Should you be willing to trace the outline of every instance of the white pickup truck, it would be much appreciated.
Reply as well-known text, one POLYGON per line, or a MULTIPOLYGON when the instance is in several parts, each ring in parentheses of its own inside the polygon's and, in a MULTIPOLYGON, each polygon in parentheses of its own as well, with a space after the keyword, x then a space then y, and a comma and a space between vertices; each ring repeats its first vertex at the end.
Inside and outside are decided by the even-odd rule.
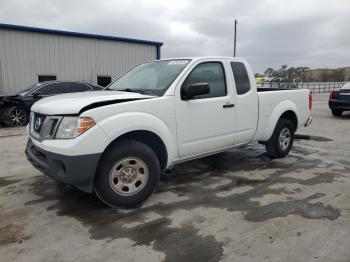
POLYGON ((109 85, 106 90, 84 93, 65 94, 43 99, 33 105, 28 130, 29 136, 26 152, 27 158, 34 166, 55 180, 73 185, 85 192, 95 192, 101 200, 110 206, 134 206, 141 203, 150 196, 157 186, 162 171, 178 163, 206 156, 239 147, 255 141, 265 144, 268 154, 275 158, 285 157, 292 147, 294 134, 297 129, 310 124, 311 96, 309 90, 297 89, 293 90, 273 89, 269 88, 257 90, 253 72, 245 60, 228 57, 201 57, 158 60, 137 66, 109 85))

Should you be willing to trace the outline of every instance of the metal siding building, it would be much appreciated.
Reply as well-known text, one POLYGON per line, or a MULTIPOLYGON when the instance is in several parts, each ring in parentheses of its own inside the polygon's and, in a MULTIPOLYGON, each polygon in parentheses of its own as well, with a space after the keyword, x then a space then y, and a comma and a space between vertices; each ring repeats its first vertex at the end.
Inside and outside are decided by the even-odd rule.
POLYGON ((108 36, 62 31, 28 27, 4 24, 0 24, 0 94, 13 94, 24 89, 34 83, 38 83, 38 76, 56 76, 58 80, 85 80, 90 82, 97 83, 97 76, 109 76, 114 79, 134 66, 143 62, 160 58, 160 48, 163 43, 142 40, 108 36))

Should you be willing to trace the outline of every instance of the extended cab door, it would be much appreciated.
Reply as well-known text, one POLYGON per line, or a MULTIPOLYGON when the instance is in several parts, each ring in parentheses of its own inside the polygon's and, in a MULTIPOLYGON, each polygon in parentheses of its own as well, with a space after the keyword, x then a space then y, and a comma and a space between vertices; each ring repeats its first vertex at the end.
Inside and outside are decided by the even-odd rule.
POLYGON ((229 64, 221 61, 208 61, 204 62, 199 62, 192 67, 186 77, 180 82, 176 90, 176 116, 179 154, 180 158, 202 153, 233 145, 234 140, 235 116, 234 96, 232 94, 232 83, 231 79, 226 72, 230 72, 229 64), (191 84, 205 83, 209 84, 210 91, 209 94, 195 96, 189 100, 185 100, 180 91, 191 84))
POLYGON ((232 82, 234 82, 234 86, 236 93, 236 108, 235 112, 236 116, 235 131, 235 143, 236 145, 248 143, 254 137, 257 127, 259 113, 258 108, 259 108, 259 104, 256 86, 254 77, 253 73, 248 64, 242 61, 231 61, 230 64, 231 69, 230 75, 232 78, 232 82))

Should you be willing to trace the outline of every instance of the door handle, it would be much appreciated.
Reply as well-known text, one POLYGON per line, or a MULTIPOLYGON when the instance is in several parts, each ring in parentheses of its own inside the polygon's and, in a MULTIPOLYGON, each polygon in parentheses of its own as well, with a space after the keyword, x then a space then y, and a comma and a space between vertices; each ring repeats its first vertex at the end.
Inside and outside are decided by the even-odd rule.
POLYGON ((234 104, 225 104, 224 103, 223 108, 233 108, 234 106, 234 104))

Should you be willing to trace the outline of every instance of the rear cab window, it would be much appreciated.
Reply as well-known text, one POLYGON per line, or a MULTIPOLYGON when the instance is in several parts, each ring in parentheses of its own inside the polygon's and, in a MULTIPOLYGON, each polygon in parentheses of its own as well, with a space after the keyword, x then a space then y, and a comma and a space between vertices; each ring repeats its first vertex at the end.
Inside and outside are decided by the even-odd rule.
POLYGON ((230 63, 234 78, 236 89, 238 95, 242 95, 250 91, 251 89, 250 81, 249 80, 249 76, 245 66, 242 62, 232 62, 230 63))

